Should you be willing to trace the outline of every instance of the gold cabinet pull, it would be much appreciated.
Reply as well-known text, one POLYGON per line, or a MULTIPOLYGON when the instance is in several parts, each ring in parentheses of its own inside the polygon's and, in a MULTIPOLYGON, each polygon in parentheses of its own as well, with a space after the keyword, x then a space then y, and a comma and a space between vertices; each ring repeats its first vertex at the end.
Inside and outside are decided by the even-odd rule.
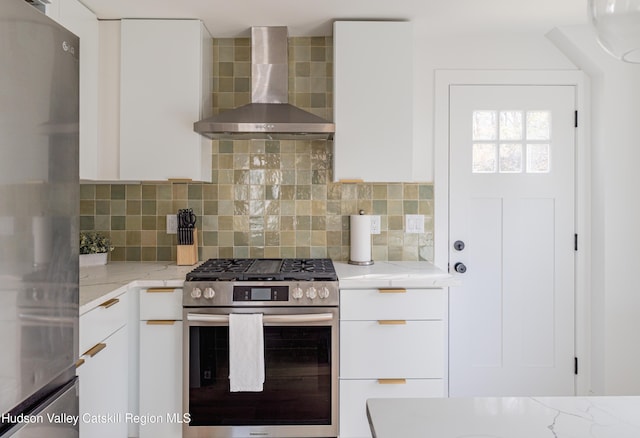
POLYGON ((76 370, 78 368, 85 363, 85 360, 81 358, 80 359, 79 358, 77 362, 76 360, 75 366, 76 370))
POLYGON ((406 384, 406 379, 401 378, 399 379, 378 379, 378 383, 381 384, 406 384))
POLYGON ((176 289, 174 288, 150 288, 146 289, 147 294, 148 293, 169 293, 174 291, 176 289))
POLYGON ((363 179, 357 178, 352 178, 348 179, 342 179, 338 180, 339 183, 346 184, 354 184, 363 183, 364 181, 363 179))
POLYGON ((176 321, 174 320, 149 320, 145 322, 148 325, 174 325, 176 321))
POLYGON ((406 320, 378 320, 378 324, 381 325, 406 325, 406 320))
POLYGON ((100 307, 107 308, 108 308, 118 303, 119 303, 120 300, 118 298, 114 298, 109 300, 108 300, 101 304, 100 303, 100 307))
POLYGON ((404 288, 380 288, 378 289, 379 293, 405 293, 408 291, 404 288))
POLYGON ((107 344, 105 343, 98 343, 93 347, 83 354, 84 355, 90 355, 88 356, 93 357, 96 355, 101 351, 106 348, 107 344))

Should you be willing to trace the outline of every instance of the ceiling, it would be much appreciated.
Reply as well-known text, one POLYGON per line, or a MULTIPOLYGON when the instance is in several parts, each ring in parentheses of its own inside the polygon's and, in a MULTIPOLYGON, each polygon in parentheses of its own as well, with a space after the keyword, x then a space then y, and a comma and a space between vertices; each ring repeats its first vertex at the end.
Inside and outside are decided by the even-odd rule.
POLYGON ((312 0, 80 0, 101 19, 138 18, 200 18, 214 37, 228 37, 249 36, 249 27, 254 26, 287 25, 291 36, 314 36, 331 35, 331 23, 337 19, 396 19, 409 20, 414 23, 414 32, 419 35, 442 34, 477 34, 501 32, 547 32, 555 27, 583 24, 587 23, 587 0, 312 0))

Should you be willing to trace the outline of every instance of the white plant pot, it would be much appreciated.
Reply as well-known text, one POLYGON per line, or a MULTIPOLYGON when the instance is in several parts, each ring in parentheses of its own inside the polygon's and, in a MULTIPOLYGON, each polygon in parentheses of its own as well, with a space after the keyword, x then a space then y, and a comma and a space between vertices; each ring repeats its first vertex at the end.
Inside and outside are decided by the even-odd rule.
POLYGON ((104 253, 84 254, 79 254, 79 266, 82 267, 106 265, 107 261, 108 253, 104 253))

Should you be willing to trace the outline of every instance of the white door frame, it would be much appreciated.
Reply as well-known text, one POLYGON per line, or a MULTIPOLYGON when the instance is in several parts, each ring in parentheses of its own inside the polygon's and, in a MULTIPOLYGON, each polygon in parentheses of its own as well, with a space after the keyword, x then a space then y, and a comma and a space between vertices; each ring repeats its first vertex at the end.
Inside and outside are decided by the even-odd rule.
POLYGON ((589 395, 591 391, 590 336, 591 301, 590 285, 588 278, 591 255, 590 235, 591 227, 590 197, 591 193, 590 178, 590 164, 591 160, 590 145, 590 98, 588 78, 583 72, 576 70, 435 70, 434 139, 434 264, 446 270, 448 266, 449 252, 448 243, 449 237, 449 88, 454 85, 571 85, 576 87, 576 102, 579 118, 576 133, 576 188, 575 225, 579 238, 575 267, 576 271, 575 284, 575 341, 576 355, 579 359, 579 369, 575 386, 577 395, 589 395))

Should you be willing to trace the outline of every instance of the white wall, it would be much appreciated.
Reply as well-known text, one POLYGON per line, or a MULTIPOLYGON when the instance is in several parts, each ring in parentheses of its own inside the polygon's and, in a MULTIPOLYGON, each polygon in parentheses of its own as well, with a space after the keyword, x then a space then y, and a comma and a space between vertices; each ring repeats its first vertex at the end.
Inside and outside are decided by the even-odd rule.
MULTIPOLYGON (((520 34, 446 35, 427 35, 420 33, 420 29, 414 29, 414 146, 414 174, 417 181, 433 182, 434 130, 434 71, 441 69, 481 69, 496 70, 500 69, 515 70, 525 69, 538 70, 568 69, 573 70, 577 68, 542 34, 520 34)), ((436 127, 436 129, 447 129, 447 127, 436 127)))
POLYGON ((640 241, 640 200, 635 198, 636 187, 640 187, 640 173, 637 168, 640 161, 640 65, 623 63, 608 55, 597 44, 594 33, 588 25, 556 29, 549 37, 570 58, 591 77, 592 116, 592 224, 591 312, 592 316, 592 387, 595 394, 616 395, 640 394, 640 300, 640 289, 633 280, 640 264, 638 248, 640 241))

